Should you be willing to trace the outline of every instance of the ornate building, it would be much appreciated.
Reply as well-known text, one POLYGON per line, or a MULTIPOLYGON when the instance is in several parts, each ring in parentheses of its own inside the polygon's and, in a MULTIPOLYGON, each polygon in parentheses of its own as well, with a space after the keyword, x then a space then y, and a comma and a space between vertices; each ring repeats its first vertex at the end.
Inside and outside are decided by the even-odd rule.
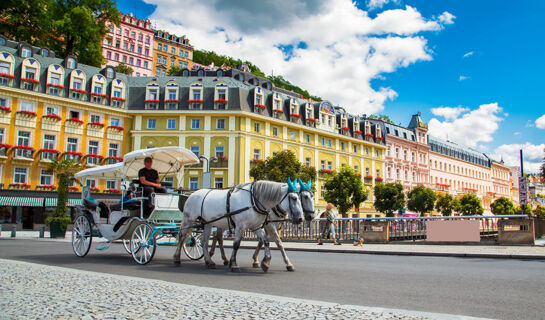
POLYGON ((184 36, 180 37, 168 33, 164 31, 157 30, 154 35, 155 43, 153 51, 153 75, 165 77, 170 67, 177 67, 181 69, 192 69, 193 65, 192 61, 193 57, 193 46, 190 45, 189 40, 184 36))
POLYGON ((116 66, 121 63, 131 67, 133 70, 133 76, 152 76, 153 63, 154 33, 149 20, 138 19, 131 14, 122 14, 121 17, 120 27, 110 24, 109 31, 102 42, 103 55, 107 62, 103 67, 107 65, 116 66))
MULTIPOLYGON (((289 91, 274 87, 270 81, 237 69, 208 71, 184 69, 174 77, 133 77, 116 73, 112 66, 97 68, 79 64, 75 57, 59 59, 49 50, 0 38, 0 223, 17 223, 31 229, 42 223, 45 213, 56 205, 55 177, 44 170, 52 159, 74 159, 87 167, 119 161, 125 153, 134 149, 165 146, 184 146, 199 155, 218 159, 210 163, 213 187, 226 187, 250 181, 249 170, 252 164, 282 150, 292 150, 305 165, 316 167, 320 173, 317 183, 316 204, 319 210, 323 209, 323 176, 346 164, 360 173, 369 197, 354 215, 374 216, 372 189, 375 183, 382 181, 386 146, 382 121, 366 119, 351 115, 326 101, 318 102, 308 101, 289 91)), ((173 187, 202 188, 202 172, 208 168, 202 163, 185 169, 182 181, 171 175, 164 180, 173 187)), ((87 180, 94 193, 118 193, 119 182, 114 180, 87 180)), ((77 192, 79 188, 77 184, 70 190, 77 192)), ((71 197, 80 197, 76 192, 71 197)))

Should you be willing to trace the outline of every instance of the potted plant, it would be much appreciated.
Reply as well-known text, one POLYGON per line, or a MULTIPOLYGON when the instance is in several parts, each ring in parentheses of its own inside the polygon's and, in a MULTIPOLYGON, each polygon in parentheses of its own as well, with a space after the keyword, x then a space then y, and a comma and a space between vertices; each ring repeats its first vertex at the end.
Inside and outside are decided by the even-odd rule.
POLYGON ((48 171, 58 177, 57 191, 58 193, 58 203, 55 212, 45 219, 45 224, 49 227, 51 239, 59 237, 64 238, 68 224, 71 224, 71 218, 67 216, 68 189, 74 178, 74 174, 80 170, 80 164, 71 160, 53 160, 49 166, 48 171))

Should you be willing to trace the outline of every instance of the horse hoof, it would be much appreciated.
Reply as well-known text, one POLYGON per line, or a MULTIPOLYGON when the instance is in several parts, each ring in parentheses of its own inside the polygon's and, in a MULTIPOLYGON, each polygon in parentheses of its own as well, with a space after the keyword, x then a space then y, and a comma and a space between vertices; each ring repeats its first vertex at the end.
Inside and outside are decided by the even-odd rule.
POLYGON ((179 266, 181 263, 181 261, 179 260, 174 260, 173 263, 174 265, 179 266))
POLYGON ((294 272, 292 271, 296 271, 295 270, 294 266, 290 265, 288 266, 286 266, 287 271, 294 272))
POLYGON ((238 267, 231 267, 231 272, 240 273, 240 268, 238 267))
POLYGON ((254 262, 252 266, 254 267, 252 268, 259 268, 259 263, 258 262, 254 262))
POLYGON ((215 263, 208 263, 210 264, 206 264, 206 267, 209 269, 216 269, 216 267, 215 263))
POLYGON ((263 264, 262 262, 261 267, 264 272, 268 272, 269 268, 269 265, 264 263, 263 264))

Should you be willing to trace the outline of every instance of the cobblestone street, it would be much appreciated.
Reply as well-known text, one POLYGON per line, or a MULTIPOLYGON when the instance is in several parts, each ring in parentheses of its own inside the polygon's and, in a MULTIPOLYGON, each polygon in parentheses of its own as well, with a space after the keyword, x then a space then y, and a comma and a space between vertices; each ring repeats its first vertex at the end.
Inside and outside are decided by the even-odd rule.
POLYGON ((0 259, 0 308, 2 312, 0 319, 72 319, 76 318, 87 319, 261 319, 432 319, 460 319, 465 317, 375 308, 369 308, 259 294, 170 283, 161 281, 83 271, 0 259))

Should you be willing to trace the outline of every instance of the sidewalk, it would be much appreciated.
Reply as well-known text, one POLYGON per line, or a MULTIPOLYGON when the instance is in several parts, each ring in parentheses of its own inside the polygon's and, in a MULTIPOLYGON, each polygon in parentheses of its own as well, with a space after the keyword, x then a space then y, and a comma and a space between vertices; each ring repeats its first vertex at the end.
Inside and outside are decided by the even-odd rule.
MULTIPOLYGON (((488 245, 433 245, 420 242, 416 244, 411 242, 390 244, 364 244, 361 246, 354 246, 349 243, 345 243, 337 247, 331 243, 326 243, 322 245, 306 242, 284 242, 284 246, 287 251, 321 252, 328 253, 372 254, 391 255, 424 256, 458 257, 477 258, 525 259, 538 260, 545 260, 545 239, 541 238, 536 241, 534 246, 510 246, 488 245)), ((53 239, 49 238, 49 232, 45 232, 45 238, 38 238, 40 232, 34 231, 21 231, 17 232, 16 238, 10 238, 11 231, 1 231, 0 239, 9 239, 13 240, 22 239, 44 241, 71 242, 71 233, 67 232, 65 239, 53 239)), ((254 249, 258 242, 251 240, 243 240, 241 247, 243 249, 254 249)), ((232 240, 225 240, 224 244, 226 248, 232 248, 232 240)), ((276 245, 271 241, 271 249, 277 250, 276 245)))

